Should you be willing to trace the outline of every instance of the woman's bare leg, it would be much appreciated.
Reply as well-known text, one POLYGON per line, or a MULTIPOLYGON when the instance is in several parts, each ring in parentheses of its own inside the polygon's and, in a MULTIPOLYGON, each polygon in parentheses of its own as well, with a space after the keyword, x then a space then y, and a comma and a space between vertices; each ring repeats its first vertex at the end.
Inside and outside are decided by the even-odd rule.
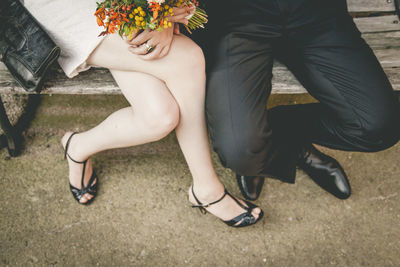
MULTIPOLYGON (((72 138, 68 152, 72 158, 79 161, 83 161, 98 152, 109 149, 127 147, 138 145, 158 140, 164 137, 174 129, 178 123, 179 119, 179 109, 176 102, 164 83, 150 75, 135 72, 117 71, 111 71, 114 77, 131 107, 124 108, 113 113, 105 120, 97 126, 85 132, 79 133, 72 138)), ((70 170, 69 176, 72 185, 78 188, 81 188, 81 181, 82 165, 77 164, 68 159, 70 170)), ((85 174, 85 186, 90 178, 92 169, 90 159, 85 174)), ((86 193, 80 202, 85 202, 93 196, 86 193)), ((63 147, 71 133, 64 134, 62 141, 63 147)))
MULTIPOLYGON (((93 53, 88 60, 88 64, 104 67, 115 70, 128 71, 137 71, 150 74, 164 81, 174 97, 179 106, 180 114, 180 120, 176 130, 178 140, 193 177, 195 190, 200 199, 206 203, 218 198, 222 195, 224 187, 216 175, 211 161, 210 148, 206 129, 204 105, 205 95, 205 67, 204 58, 201 49, 188 38, 183 36, 175 37, 168 55, 161 59, 154 61, 144 61, 128 51, 128 45, 117 35, 109 35, 93 53)), ((244 211, 230 198, 225 198, 219 205, 211 206, 208 210, 224 220, 232 219, 234 214, 238 215, 244 211)), ((260 209, 257 209, 252 212, 257 219, 260 209)), ((191 195, 191 201, 194 201, 191 195)))
POLYGON ((104 67, 115 70, 130 71, 137 71, 150 74, 164 81, 179 105, 180 113, 180 122, 176 130, 177 136, 190 169, 195 179, 195 187, 202 188, 212 187, 221 189, 222 185, 216 177, 211 161, 208 139, 206 132, 204 108, 205 88, 205 72, 204 59, 201 49, 186 37, 177 36, 175 37, 169 53, 166 57, 155 61, 145 61, 128 51, 129 45, 124 42, 118 35, 114 34, 107 37, 97 49, 96 49, 88 60, 88 64, 104 67))

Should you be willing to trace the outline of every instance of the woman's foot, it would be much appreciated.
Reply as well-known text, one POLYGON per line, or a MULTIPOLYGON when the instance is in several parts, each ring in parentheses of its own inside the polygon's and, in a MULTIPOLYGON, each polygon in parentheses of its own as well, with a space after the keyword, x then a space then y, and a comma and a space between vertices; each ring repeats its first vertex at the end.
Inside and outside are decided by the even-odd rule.
MULTIPOLYGON (((205 208, 209 212, 215 216, 226 222, 231 220, 236 217, 247 212, 242 206, 241 208, 229 193, 224 198, 225 190, 223 187, 218 189, 212 189, 204 190, 206 189, 196 188, 194 191, 195 196, 193 195, 192 186, 189 189, 189 201, 194 205, 199 205, 196 199, 200 202, 205 204, 214 202, 220 199, 220 201, 205 208)), ((262 215, 262 210, 258 207, 256 207, 251 210, 251 212, 256 222, 262 215)), ((250 206, 244 201, 242 199, 236 198, 245 208, 250 206)), ((232 226, 237 226, 241 224, 243 220, 242 219, 232 226)))
MULTIPOLYGON (((68 153, 69 157, 67 156, 68 163, 69 167, 69 181, 72 186, 78 189, 82 189, 81 181, 83 169, 84 165, 76 163, 69 158, 72 157, 75 161, 82 161, 82 162, 86 160, 86 158, 82 158, 79 154, 78 150, 75 148, 77 147, 76 138, 78 134, 74 134, 76 135, 71 139, 68 149, 68 153)), ((87 186, 91 178, 93 171, 92 164, 90 159, 88 159, 85 170, 84 183, 84 187, 87 186)), ((89 193, 85 193, 79 201, 82 204, 88 203, 94 196, 89 193)), ((67 142, 70 137, 73 133, 72 132, 68 132, 62 137, 61 141, 62 145, 65 150, 67 142)), ((95 178, 91 185, 96 184, 98 178, 95 178)))

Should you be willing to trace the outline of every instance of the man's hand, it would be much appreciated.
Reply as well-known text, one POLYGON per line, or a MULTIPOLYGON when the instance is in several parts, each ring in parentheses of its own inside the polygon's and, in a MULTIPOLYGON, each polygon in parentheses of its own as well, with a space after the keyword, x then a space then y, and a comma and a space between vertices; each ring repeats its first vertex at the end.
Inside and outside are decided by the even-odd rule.
POLYGON ((167 55, 169 51, 172 42, 175 29, 175 25, 167 29, 163 29, 162 31, 154 31, 146 30, 135 36, 131 40, 127 40, 127 43, 131 45, 129 51, 140 56, 143 60, 152 60, 161 58, 167 55))

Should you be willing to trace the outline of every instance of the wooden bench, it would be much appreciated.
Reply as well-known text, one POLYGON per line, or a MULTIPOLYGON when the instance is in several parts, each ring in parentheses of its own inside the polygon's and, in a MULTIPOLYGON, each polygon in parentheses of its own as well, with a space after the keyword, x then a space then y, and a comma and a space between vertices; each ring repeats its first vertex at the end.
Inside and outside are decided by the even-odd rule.
MULTIPOLYGON (((400 13, 398 8, 400 0, 348 0, 348 7, 358 27, 363 34, 363 38, 369 43, 381 63, 395 90, 400 90, 400 13)), ((72 79, 68 79, 64 74, 60 68, 54 68, 50 74, 48 80, 45 84, 41 94, 120 94, 120 91, 114 80, 108 70, 104 69, 94 69, 84 72, 72 79)), ((292 94, 307 93, 290 72, 282 65, 275 63, 274 70, 273 88, 272 93, 287 94, 292 94)), ((18 147, 17 136, 10 123, 5 112, 0 97, 0 122, 8 143, 8 147, 10 155, 14 156, 18 154, 18 147)), ((0 62, 0 94, 27 94, 10 75, 4 65, 0 62)))

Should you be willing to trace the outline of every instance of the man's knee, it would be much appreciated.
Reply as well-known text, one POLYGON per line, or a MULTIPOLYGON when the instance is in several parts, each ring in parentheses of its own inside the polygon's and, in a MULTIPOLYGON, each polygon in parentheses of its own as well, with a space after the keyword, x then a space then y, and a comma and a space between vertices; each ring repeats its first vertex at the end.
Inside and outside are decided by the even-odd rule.
POLYGON ((369 122, 363 129, 363 138, 371 142, 370 150, 373 152, 376 151, 380 151, 389 148, 397 143, 399 139, 400 131, 400 123, 397 116, 397 118, 391 117, 393 118, 388 118, 384 120, 374 121, 369 122))
POLYGON ((252 131, 245 131, 232 138, 223 138, 220 140, 214 140, 213 142, 214 150, 216 151, 223 166, 231 169, 238 174, 255 176, 262 172, 265 164, 266 150, 266 142, 268 142, 268 135, 263 134, 252 131))
POLYGON ((383 110, 382 112, 374 114, 367 119, 360 120, 360 128, 356 132, 344 130, 343 132, 349 137, 355 140, 355 145, 358 146, 359 150, 367 152, 375 152, 383 150, 389 148, 397 143, 400 137, 400 114, 396 111, 383 110))

